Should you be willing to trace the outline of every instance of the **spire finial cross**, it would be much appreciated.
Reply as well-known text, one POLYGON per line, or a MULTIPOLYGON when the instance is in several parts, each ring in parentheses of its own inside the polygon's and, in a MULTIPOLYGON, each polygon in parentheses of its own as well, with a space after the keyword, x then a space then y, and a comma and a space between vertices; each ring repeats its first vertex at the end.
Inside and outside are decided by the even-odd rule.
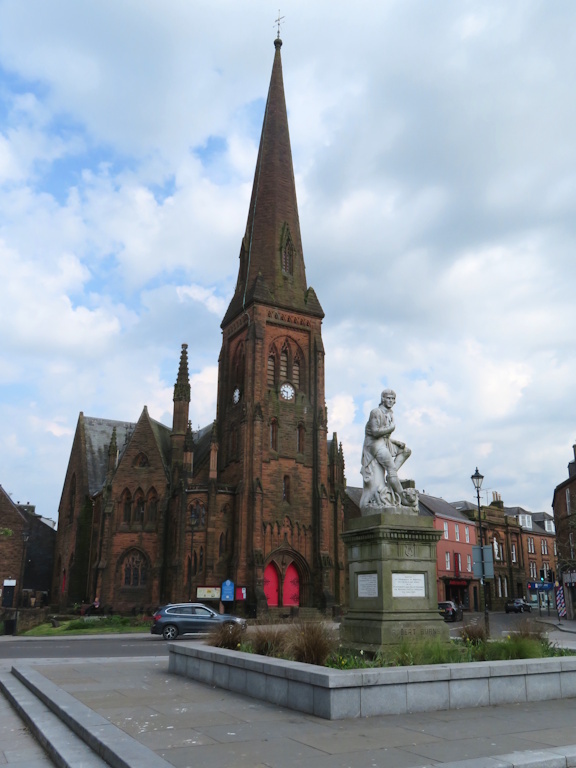
POLYGON ((278 17, 273 24, 277 25, 277 39, 280 39, 280 35, 281 23, 285 18, 285 16, 281 16, 280 13, 280 9, 279 9, 278 13, 278 17))

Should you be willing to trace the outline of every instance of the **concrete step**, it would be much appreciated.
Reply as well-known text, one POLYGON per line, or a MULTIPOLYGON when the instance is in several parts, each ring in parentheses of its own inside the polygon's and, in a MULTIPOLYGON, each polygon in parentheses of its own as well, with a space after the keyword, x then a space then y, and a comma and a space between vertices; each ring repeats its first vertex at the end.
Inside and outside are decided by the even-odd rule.
POLYGON ((108 764, 77 736, 43 703, 21 682, 16 677, 9 673, 4 672, 0 674, 0 690, 27 726, 30 732, 47 753, 54 764, 60 768, 107 768, 108 764))
POLYGON ((105 765, 120 768, 173 768, 165 760, 50 681, 31 667, 24 665, 12 666, 11 674, 0 677, 0 688, 18 710, 24 720, 57 765, 73 768, 99 768, 105 765), (47 724, 36 733, 37 722, 47 724))

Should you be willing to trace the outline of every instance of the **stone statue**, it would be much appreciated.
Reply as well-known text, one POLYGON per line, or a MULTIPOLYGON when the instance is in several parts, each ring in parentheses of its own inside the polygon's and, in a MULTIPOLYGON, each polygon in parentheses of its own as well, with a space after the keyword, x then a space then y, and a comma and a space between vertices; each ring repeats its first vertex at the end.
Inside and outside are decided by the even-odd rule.
POLYGON ((367 515, 385 511, 401 514, 418 514, 418 497, 415 489, 404 489, 398 477, 398 470, 412 453, 405 444, 391 437, 395 429, 394 417, 392 409, 396 400, 396 393, 390 389, 386 389, 382 392, 380 405, 371 411, 365 430, 365 437, 363 447, 361 472, 363 479, 363 491, 360 503, 361 515, 367 515))

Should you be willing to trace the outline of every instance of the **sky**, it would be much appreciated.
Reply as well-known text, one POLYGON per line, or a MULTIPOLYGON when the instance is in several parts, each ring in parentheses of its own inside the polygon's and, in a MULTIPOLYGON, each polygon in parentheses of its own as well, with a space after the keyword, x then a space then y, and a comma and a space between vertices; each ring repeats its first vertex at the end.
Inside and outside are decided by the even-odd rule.
MULTIPOLYGON (((497 491, 506 505, 549 512, 554 487, 565 479, 576 436, 574 405, 576 296, 576 5, 570 0, 476 0, 357 0, 353 3, 288 0, 281 9, 282 60, 307 277, 323 307, 329 430, 344 444, 347 484, 358 487, 364 425, 384 386, 397 391, 395 436, 413 450, 401 473, 423 491, 450 501, 476 498, 470 478, 477 466, 484 477, 483 504, 497 491)), ((15 501, 35 503, 38 514, 56 519, 78 414, 136 422, 145 404, 153 418, 169 425, 181 344, 189 344, 193 427, 204 426, 215 419, 220 323, 234 289, 274 51, 278 5, 264 0, 50 0, 0 0, 0 483, 15 501)))

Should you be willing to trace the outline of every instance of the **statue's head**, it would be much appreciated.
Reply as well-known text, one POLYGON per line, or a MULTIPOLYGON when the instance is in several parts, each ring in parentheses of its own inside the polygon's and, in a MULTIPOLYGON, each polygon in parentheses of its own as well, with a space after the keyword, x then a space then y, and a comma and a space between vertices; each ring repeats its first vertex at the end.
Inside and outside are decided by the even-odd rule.
POLYGON ((395 403, 396 398, 396 394, 394 390, 390 389, 384 389, 381 394, 381 403, 384 403, 386 399, 390 399, 394 401, 395 403))

